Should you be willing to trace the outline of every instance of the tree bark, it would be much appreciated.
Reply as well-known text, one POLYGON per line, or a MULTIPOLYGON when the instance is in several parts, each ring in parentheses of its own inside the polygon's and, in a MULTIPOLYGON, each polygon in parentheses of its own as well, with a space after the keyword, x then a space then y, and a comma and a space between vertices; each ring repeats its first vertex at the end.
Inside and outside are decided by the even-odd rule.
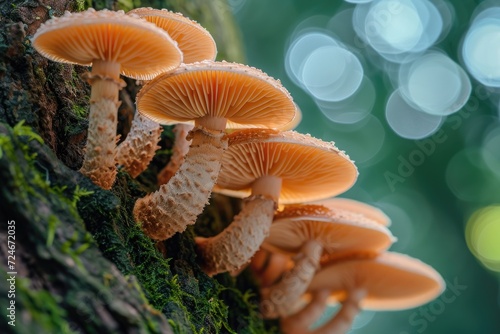
MULTIPOLYGON (((89 70, 85 67, 54 63, 39 55, 30 44, 30 39, 41 23, 53 16, 60 16, 65 11, 84 10, 89 4, 96 8, 120 9, 115 2, 108 0, 14 0, 0 3, 0 181, 0 270, 3 282, 0 286, 1 333, 201 333, 272 333, 272 323, 264 323, 258 313, 258 294, 252 278, 247 271, 235 279, 226 274, 210 278, 201 271, 195 251, 194 237, 215 235, 233 218, 225 212, 233 210, 239 203, 215 196, 196 225, 164 242, 156 244, 144 235, 133 219, 132 210, 135 201, 156 188, 156 173, 168 162, 168 156, 159 151, 149 168, 135 180, 121 170, 111 191, 102 190, 78 172, 82 162, 88 124, 89 87, 80 76, 89 70), (10 325, 5 309, 15 301, 15 326, 10 325), (15 283, 12 287, 7 280, 13 276, 15 283), (16 295, 11 298, 9 292, 14 287, 16 295), (15 240, 9 237, 15 231, 15 240)), ((240 45, 228 5, 223 1, 179 1, 142 1, 141 6, 151 6, 179 11, 208 28, 218 43, 220 59, 242 61, 240 45)), ((139 88, 133 80, 127 80, 127 88, 120 92, 119 132, 124 138, 134 109, 135 93, 139 88)), ((160 145, 165 152, 171 144, 172 132, 166 127, 160 145)), ((119 1, 123 9, 128 10, 139 1, 119 1)))

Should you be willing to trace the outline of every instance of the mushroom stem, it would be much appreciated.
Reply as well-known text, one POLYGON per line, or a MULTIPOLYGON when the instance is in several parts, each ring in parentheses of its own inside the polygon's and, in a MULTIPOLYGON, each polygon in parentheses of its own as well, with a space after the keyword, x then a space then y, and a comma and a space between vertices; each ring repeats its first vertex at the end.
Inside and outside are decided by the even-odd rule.
POLYGON ((161 186, 159 190, 136 201, 133 212, 136 221, 141 222, 143 231, 151 238, 157 240, 164 240, 176 233, 184 231, 188 225, 194 224, 197 217, 202 211, 208 201, 220 170, 222 156, 227 147, 228 142, 223 131, 210 130, 202 127, 196 127, 190 132, 188 140, 192 138, 192 143, 184 162, 177 172, 167 184, 161 186))
POLYGON ((313 296, 312 300, 303 308, 295 314, 285 317, 280 320, 280 325, 281 329, 284 334, 302 334, 307 332, 309 327, 318 319, 320 318, 323 313, 325 309, 327 304, 327 300, 330 294, 330 291, 326 289, 315 292, 313 296))
POLYGON ((281 178, 274 176, 263 176, 252 183, 252 195, 244 200, 242 209, 229 226, 216 236, 209 238, 198 238, 197 242, 202 259, 202 266, 205 272, 210 276, 227 271, 233 271, 237 270, 249 262, 252 256, 257 252, 264 240, 269 234, 270 227, 273 219, 276 208, 276 200, 279 196, 282 182, 281 178))
POLYGON ((275 210, 275 204, 273 200, 259 195, 254 195, 244 199, 241 212, 236 216, 231 224, 223 231, 216 236, 209 238, 197 238, 196 240, 201 258, 201 265, 204 271, 209 275, 214 275, 223 272, 236 270, 249 261, 251 257, 255 254, 268 234, 275 210))
POLYGON ((158 123, 153 121, 137 112, 136 112, 132 121, 131 129, 124 141, 118 145, 116 155, 116 162, 120 165, 134 178, 136 177, 145 170, 153 158, 155 153, 159 147, 157 144, 160 139, 162 128, 158 123))
POLYGON ((88 177, 97 185, 104 189, 110 189, 115 180, 116 174, 115 160, 116 148, 117 112, 119 104, 118 97, 119 90, 125 85, 119 78, 120 70, 120 65, 114 62, 96 60, 93 62, 92 71, 88 77, 88 81, 91 85, 91 94, 88 135, 84 160, 80 172, 88 177))
POLYGON ((315 273, 319 265, 323 247, 321 243, 311 239, 302 246, 300 254, 294 259, 295 265, 291 270, 285 273, 283 277, 279 282, 272 286, 264 293, 264 297, 261 303, 261 307, 262 313, 265 318, 276 318, 280 316, 287 316, 290 312, 290 306, 295 304, 305 292, 315 273))
POLYGON ((340 334, 347 333, 351 329, 353 321, 357 314, 359 314, 360 308, 359 304, 366 294, 366 291, 362 289, 356 289, 349 292, 346 300, 342 303, 342 307, 337 313, 329 322, 317 329, 311 332, 311 334, 340 334))
POLYGON ((168 163, 159 173, 157 177, 158 185, 166 184, 170 179, 177 171, 184 161, 186 155, 189 149, 191 142, 186 139, 188 133, 193 129, 193 125, 180 123, 175 125, 173 131, 175 134, 174 145, 172 149, 172 154, 168 163))
POLYGON ((272 198, 277 204, 281 190, 282 184, 282 178, 270 175, 266 175, 262 176, 253 182, 251 189, 252 189, 252 195, 261 195, 270 198, 272 198))

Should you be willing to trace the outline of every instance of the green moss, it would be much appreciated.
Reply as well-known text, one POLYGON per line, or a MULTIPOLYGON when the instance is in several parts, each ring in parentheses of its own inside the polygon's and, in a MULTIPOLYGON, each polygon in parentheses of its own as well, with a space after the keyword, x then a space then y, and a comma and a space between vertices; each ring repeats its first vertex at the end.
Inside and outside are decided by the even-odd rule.
POLYGON ((40 82, 42 86, 45 85, 47 79, 44 70, 40 67, 36 67, 35 70, 35 74, 37 78, 40 82))
POLYGON ((43 289, 39 290, 33 290, 30 286, 30 281, 25 278, 16 278, 16 302, 20 304, 22 308, 29 312, 31 318, 27 321, 21 320, 19 315, 16 324, 16 332, 21 333, 33 333, 42 330, 46 333, 59 333, 64 334, 77 333, 70 329, 70 325, 67 320, 67 311, 60 306, 60 298, 43 289))
POLYGON ((76 12, 80 12, 92 7, 92 0, 75 0, 75 10, 76 12))
MULTIPOLYGON (((21 150, 17 150, 10 136, 4 134, 0 134, 0 159, 4 156, 9 160, 14 162, 24 160, 32 167, 34 165, 36 154, 30 151, 27 143, 21 143, 20 146, 21 150), (20 158, 19 154, 23 154, 20 158)), ((27 182, 26 176, 21 168, 20 164, 13 163, 9 165, 10 171, 13 176, 13 182, 18 190, 18 194, 22 199, 27 200, 29 194, 33 195, 37 195, 37 192, 33 191, 31 186, 27 182)), ((33 132, 32 128, 24 125, 24 121, 22 121, 12 128, 13 135, 16 137, 27 137, 28 142, 34 140, 43 143, 42 138, 37 133, 33 132)), ((33 173, 33 182, 44 185, 43 184, 42 178, 39 173, 33 173)))
POLYGON ((77 104, 75 104, 72 106, 72 110, 75 115, 80 118, 85 118, 87 114, 87 108, 86 106, 82 106, 77 104))

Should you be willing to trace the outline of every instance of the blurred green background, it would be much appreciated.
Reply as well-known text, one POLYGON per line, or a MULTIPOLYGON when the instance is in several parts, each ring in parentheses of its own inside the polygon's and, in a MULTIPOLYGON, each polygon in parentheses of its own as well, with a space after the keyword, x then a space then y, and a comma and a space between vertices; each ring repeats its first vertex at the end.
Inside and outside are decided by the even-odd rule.
POLYGON ((446 280, 448 288, 440 298, 420 308, 395 312, 363 312, 356 321, 352 333, 500 333, 500 151, 499 95, 500 77, 500 2, 462 0, 450 1, 442 0, 308 1, 227 0, 240 26, 248 63, 281 80, 303 112, 303 119, 297 130, 335 143, 356 161, 360 174, 356 186, 341 196, 356 199, 378 206, 392 218, 391 230, 398 240, 391 249, 420 259, 436 268, 446 280))

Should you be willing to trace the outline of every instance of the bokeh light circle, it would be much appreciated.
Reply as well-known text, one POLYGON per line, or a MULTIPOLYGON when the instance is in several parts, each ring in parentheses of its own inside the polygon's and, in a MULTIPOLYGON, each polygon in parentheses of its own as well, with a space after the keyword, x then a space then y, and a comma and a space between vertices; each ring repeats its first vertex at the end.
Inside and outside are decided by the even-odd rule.
POLYGON ((351 52, 340 46, 331 45, 318 48, 311 52, 304 63, 301 74, 303 84, 311 95, 318 99, 326 101, 339 101, 345 99, 353 94, 360 86, 363 76, 363 69, 361 64, 357 57, 351 52))
POLYGON ((412 59, 412 55, 422 52, 432 46, 443 33, 443 19, 437 7, 431 1, 409 0, 380 0, 372 3, 357 5, 353 17, 354 28, 359 37, 368 44, 383 57, 390 61, 402 63, 412 59))
POLYGON ((352 124, 360 121, 370 114, 370 113, 373 108, 376 98, 376 93, 374 85, 368 77, 364 76, 362 81, 357 91, 349 97, 341 101, 329 101, 315 100, 316 104, 322 113, 330 120, 336 123, 347 124, 352 124))
POLYGON ((328 35, 322 32, 314 30, 300 35, 291 43, 286 53, 285 62, 285 69, 288 76, 296 85, 303 87, 302 70, 304 65, 312 51, 325 46, 334 46, 338 45, 335 39, 328 35))
POLYGON ((401 94, 410 105, 416 105, 420 110, 433 115, 445 116, 456 112, 462 108, 469 98, 472 87, 469 79, 465 71, 452 60, 444 54, 437 52, 430 52, 414 61, 401 67, 399 74, 400 90, 401 94))
POLYGON ((487 267, 492 270, 500 272, 500 205, 492 205, 478 210, 472 214, 467 223, 466 230, 466 239, 468 247, 478 260, 482 262, 487 267))
POLYGON ((494 87, 500 87, 500 17, 498 16, 500 12, 500 6, 498 10, 490 9, 478 15, 466 34, 463 44, 462 51, 463 60, 467 68, 471 75, 484 85, 494 87))
POLYGON ((408 139, 422 139, 431 135, 439 129, 443 121, 443 116, 431 115, 415 108, 407 103, 398 89, 391 94, 386 105, 385 115, 388 123, 392 130, 401 137, 408 139))

